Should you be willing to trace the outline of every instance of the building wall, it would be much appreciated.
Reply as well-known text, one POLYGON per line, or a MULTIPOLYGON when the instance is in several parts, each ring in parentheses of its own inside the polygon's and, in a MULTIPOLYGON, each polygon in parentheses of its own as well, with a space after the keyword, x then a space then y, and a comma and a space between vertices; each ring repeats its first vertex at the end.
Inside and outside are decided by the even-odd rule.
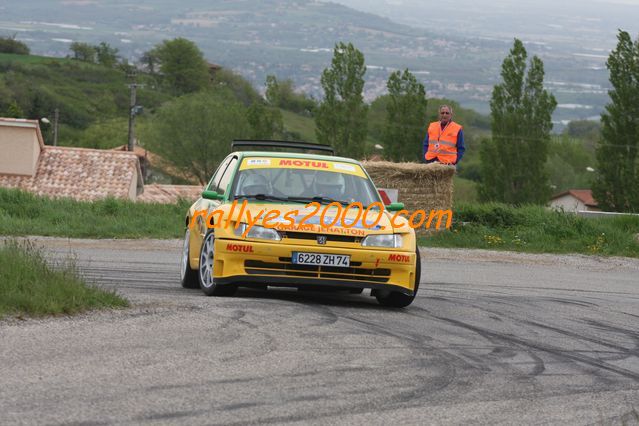
POLYGON ((138 177, 136 173, 134 173, 130 183, 128 197, 130 200, 135 201, 137 197, 137 187, 138 177))
POLYGON ((567 194, 563 196, 558 198, 551 201, 550 207, 554 209, 560 210, 562 209, 567 212, 575 212, 585 210, 587 210, 585 204, 576 198, 571 195, 567 194))
POLYGON ((30 127, 0 126, 0 167, 0 173, 7 174, 28 175, 33 176, 35 173, 40 152, 40 147, 35 129, 30 127))

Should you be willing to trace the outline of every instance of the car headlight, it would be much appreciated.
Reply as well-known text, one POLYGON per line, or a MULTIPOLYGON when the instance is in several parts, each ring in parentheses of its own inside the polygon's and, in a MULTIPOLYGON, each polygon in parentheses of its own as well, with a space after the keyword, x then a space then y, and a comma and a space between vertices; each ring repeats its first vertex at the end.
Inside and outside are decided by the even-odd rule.
MULTIPOLYGON (((253 238, 270 240, 281 241, 281 235, 275 229, 271 229, 256 225, 253 225, 246 236, 248 238, 253 238)), ((246 230, 248 225, 245 223, 241 223, 234 231, 235 235, 242 237, 246 230)))
POLYGON ((364 238, 361 243, 363 247, 380 247, 397 248, 402 247, 403 243, 402 235, 398 234, 379 234, 377 235, 370 235, 364 238))

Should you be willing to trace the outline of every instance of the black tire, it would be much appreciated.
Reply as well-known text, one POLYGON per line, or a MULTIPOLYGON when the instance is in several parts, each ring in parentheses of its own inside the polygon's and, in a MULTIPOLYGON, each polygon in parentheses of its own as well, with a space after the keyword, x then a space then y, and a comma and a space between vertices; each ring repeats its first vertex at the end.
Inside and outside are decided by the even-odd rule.
POLYGON ((350 294, 360 294, 362 293, 364 289, 362 288, 351 288, 348 290, 350 294))
POLYGON ((412 297, 399 292, 384 292, 378 291, 375 296, 381 306, 396 308, 403 308, 410 305, 413 301, 417 294, 421 277, 421 264, 419 250, 417 246, 416 251, 415 287, 412 297))
POLYGON ((214 242, 215 238, 214 234, 214 230, 210 230, 206 235, 203 241, 200 253, 198 272, 198 278, 201 290, 208 296, 231 296, 236 293, 237 285, 228 284, 222 285, 216 284, 213 274, 214 256, 214 242))
POLYGON ((189 262, 190 250, 190 230, 186 229, 182 255, 180 269, 181 284, 183 288, 187 288, 192 289, 199 288, 198 271, 191 269, 189 262))

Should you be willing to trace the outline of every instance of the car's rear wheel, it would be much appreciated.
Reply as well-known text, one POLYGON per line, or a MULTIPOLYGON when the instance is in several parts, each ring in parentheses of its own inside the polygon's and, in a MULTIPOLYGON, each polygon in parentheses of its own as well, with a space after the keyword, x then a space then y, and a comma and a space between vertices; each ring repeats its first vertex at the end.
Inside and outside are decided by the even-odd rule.
POLYGON ((189 260, 190 254, 190 231, 188 228, 185 233, 180 269, 181 285, 185 288, 199 288, 198 271, 191 269, 189 260))
POLYGON ((207 296, 231 296, 237 291, 237 286, 229 284, 223 285, 216 284, 213 274, 214 270, 214 247, 215 237, 214 230, 210 230, 206 235, 203 241, 200 255, 198 273, 200 287, 207 296))
POLYGON ((416 296, 418 291, 421 274, 421 265, 419 249, 416 247, 416 258, 415 281, 413 295, 409 296, 399 292, 391 292, 377 291, 375 295, 379 303, 383 306, 398 308, 402 308, 410 305, 416 296))

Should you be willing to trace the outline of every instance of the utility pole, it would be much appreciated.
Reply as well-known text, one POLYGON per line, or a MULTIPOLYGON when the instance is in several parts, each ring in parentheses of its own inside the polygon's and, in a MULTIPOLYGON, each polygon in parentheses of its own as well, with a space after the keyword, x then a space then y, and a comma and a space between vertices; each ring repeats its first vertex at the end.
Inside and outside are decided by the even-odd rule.
POLYGON ((54 130, 53 137, 53 146, 57 146, 58 136, 58 131, 59 113, 59 109, 55 107, 54 114, 54 127, 53 132, 54 130))
POLYGON ((135 75, 133 75, 134 80, 132 84, 129 84, 130 92, 131 92, 130 99, 129 119, 128 140, 128 151, 132 152, 134 150, 135 140, 135 122, 136 94, 137 84, 135 80, 135 75))

